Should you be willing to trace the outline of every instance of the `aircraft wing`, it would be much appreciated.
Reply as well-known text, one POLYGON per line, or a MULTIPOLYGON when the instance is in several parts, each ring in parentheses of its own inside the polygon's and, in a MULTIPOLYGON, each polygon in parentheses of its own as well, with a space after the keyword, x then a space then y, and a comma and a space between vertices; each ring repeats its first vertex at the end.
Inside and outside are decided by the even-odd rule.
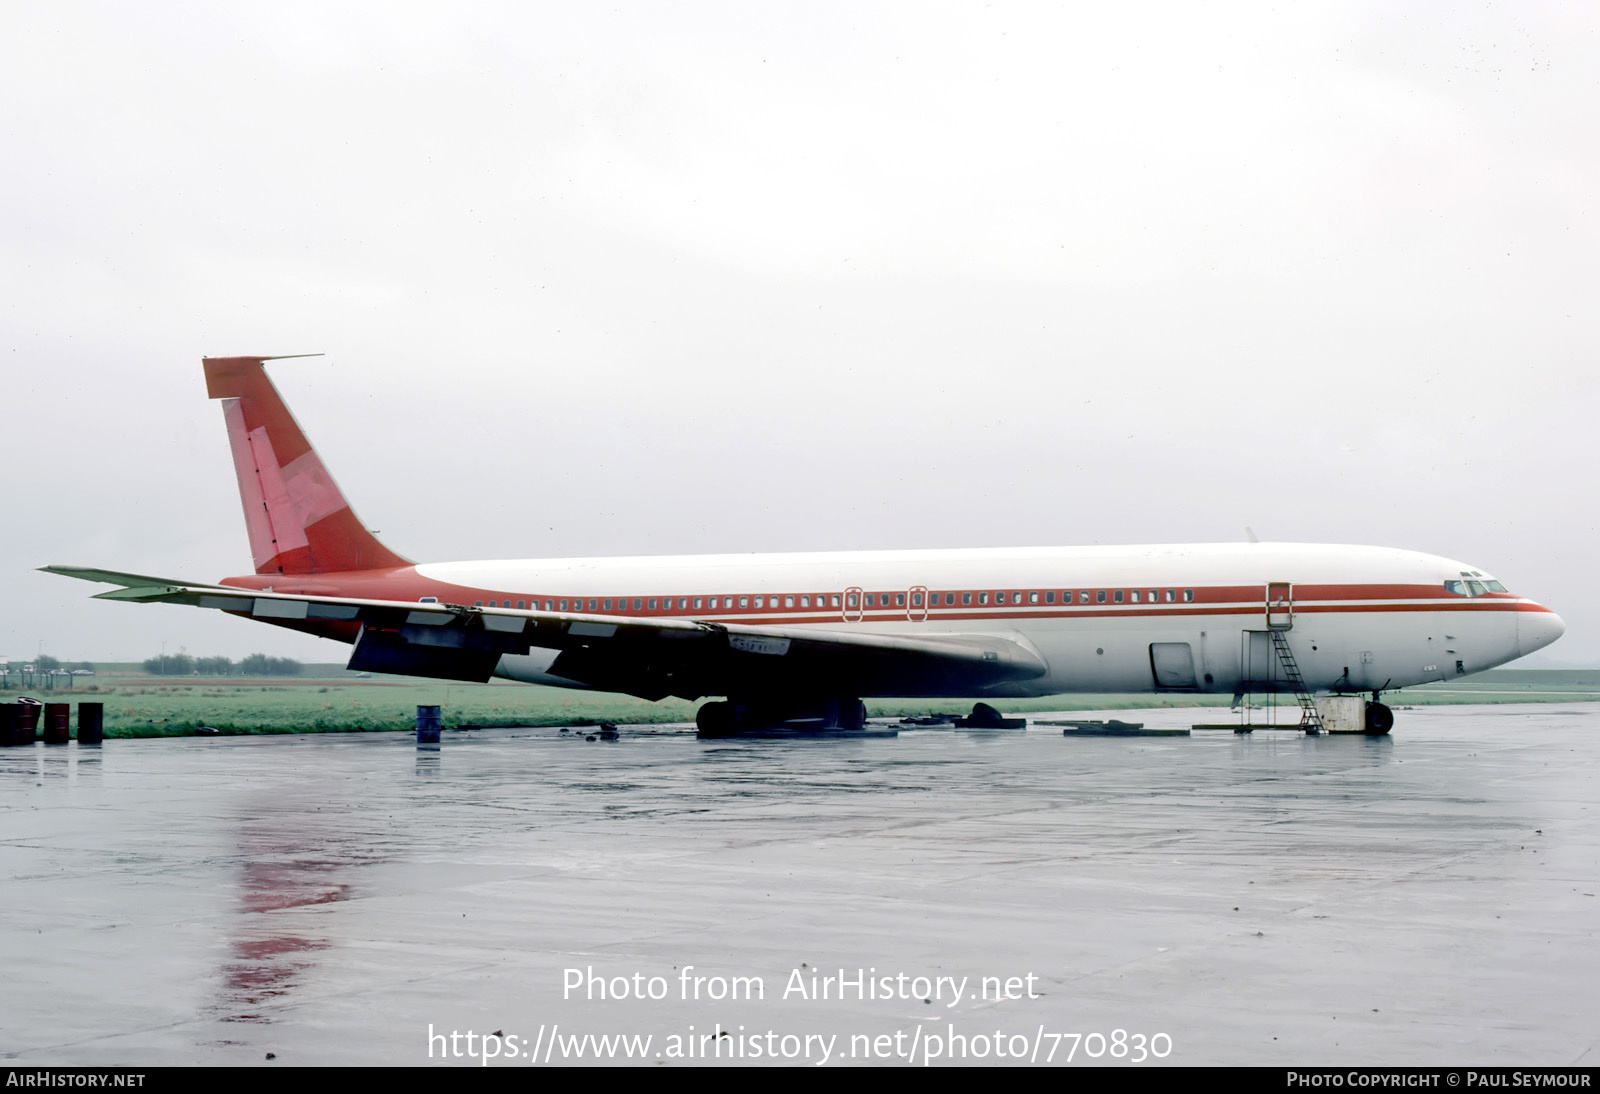
POLYGON ((357 631, 350 669, 482 682, 489 680, 503 655, 526 655, 536 648, 558 651, 546 672, 596 689, 627 693, 649 699, 754 693, 896 695, 961 692, 977 695, 992 687, 1042 676, 1048 668, 1035 651, 1004 636, 947 634, 925 636, 738 624, 675 618, 659 619, 277 593, 228 586, 196 584, 88 568, 48 566, 45 571, 123 587, 96 595, 101 599, 192 605, 273 621, 340 624, 357 631))

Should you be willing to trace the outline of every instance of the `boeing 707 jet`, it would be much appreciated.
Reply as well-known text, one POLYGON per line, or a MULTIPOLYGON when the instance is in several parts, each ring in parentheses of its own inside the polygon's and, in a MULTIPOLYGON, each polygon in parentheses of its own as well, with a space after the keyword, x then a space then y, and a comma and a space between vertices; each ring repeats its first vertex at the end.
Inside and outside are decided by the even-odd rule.
POLYGON ((1482 671, 1549 645, 1565 630, 1556 612, 1512 592, 1477 566, 1415 551, 1382 547, 1280 543, 969 549, 414 563, 390 550, 362 525, 265 372, 266 356, 204 359, 208 395, 221 401, 254 562, 254 573, 207 584, 66 565, 47 571, 120 586, 100 598, 199 606, 350 643, 350 669, 468 681, 494 678, 624 693, 647 699, 721 697, 700 707, 696 722, 708 735, 749 727, 807 723, 859 730, 870 697, 985 699, 1090 692, 1373 692, 1368 726, 1383 732, 1390 722, 1380 691, 1482 671))

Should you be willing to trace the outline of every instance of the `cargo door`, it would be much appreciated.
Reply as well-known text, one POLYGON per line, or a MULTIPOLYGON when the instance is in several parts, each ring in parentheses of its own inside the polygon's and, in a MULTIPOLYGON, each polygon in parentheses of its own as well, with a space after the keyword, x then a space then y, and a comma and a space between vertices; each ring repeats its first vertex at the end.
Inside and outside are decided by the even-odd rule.
POLYGON ((1149 647, 1151 665, 1156 687, 1164 689, 1197 688, 1192 649, 1189 643, 1151 643, 1149 647))

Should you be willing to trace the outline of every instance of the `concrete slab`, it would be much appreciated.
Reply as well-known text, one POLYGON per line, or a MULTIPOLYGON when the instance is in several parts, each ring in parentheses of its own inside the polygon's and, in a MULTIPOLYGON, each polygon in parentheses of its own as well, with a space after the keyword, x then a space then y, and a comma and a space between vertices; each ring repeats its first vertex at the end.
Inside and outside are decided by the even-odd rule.
MULTIPOLYGON (((397 734, 127 741, 0 750, 0 1059, 23 1065, 289 1064, 459 1064, 488 1044, 528 1060, 623 1059, 624 1045, 566 1040, 585 1035, 637 1035, 634 1061, 655 1065, 714 1051, 747 1061, 896 1062, 895 1052, 1010 1063, 1018 1050, 1040 1062, 1103 1062, 1154 1049, 1179 1064, 1595 1064, 1600 1033, 1600 707, 1577 704, 1402 710, 1390 738, 1279 735, 1064 739, 1057 728, 976 735, 906 728, 894 739, 697 740, 690 727, 625 727, 615 743, 545 729, 450 732, 435 750, 397 734)), ((1188 725, 1182 709, 1113 713, 1158 727, 1188 725)))

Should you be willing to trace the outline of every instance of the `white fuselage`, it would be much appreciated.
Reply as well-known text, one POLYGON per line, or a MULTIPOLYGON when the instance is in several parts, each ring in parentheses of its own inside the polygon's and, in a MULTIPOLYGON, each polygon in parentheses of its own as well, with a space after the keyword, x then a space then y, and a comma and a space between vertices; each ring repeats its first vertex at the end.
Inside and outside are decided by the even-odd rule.
MULTIPOLYGON (((1044 676, 991 689, 986 695, 1020 696, 1081 692, 1216 691, 1262 690, 1281 677, 1268 626, 1284 634, 1310 690, 1364 690, 1401 687, 1495 667, 1556 640, 1564 626, 1551 610, 1498 588, 1492 578, 1461 562, 1413 551, 1359 546, 1248 543, 1228 544, 617 558, 422 564, 414 568, 419 585, 443 599, 592 614, 692 619, 769 628, 812 628, 853 633, 999 635, 1025 646, 1049 667, 1044 676)), ((554 652, 504 657, 497 674, 529 682, 581 687, 548 672, 554 652)))

